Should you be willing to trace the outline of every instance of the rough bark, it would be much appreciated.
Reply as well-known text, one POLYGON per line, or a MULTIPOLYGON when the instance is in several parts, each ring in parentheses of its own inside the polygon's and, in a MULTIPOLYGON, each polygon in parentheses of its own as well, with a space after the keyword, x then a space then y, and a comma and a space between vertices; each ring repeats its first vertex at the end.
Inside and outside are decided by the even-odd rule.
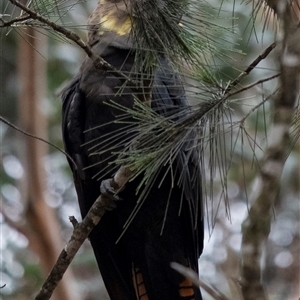
POLYGON ((254 187, 255 191, 251 198, 251 205, 248 216, 242 225, 243 238, 242 243, 241 271, 242 275, 241 282, 243 296, 245 300, 264 300, 268 299, 267 293, 262 281, 262 277, 261 262, 264 245, 270 232, 272 208, 274 205, 280 186, 280 181, 290 141, 289 130, 291 125, 297 99, 299 95, 300 65, 300 33, 299 35, 300 27, 295 25, 291 5, 286 1, 277 1, 276 11, 282 26, 282 39, 280 43, 281 48, 280 53, 280 91, 274 101, 274 116, 268 145, 261 165, 260 172, 256 179, 254 187))
MULTIPOLYGON (((96 200, 81 223, 78 223, 74 217, 69 218, 75 228, 70 239, 61 252, 56 263, 35 299, 36 300, 48 300, 52 295, 76 254, 83 243, 93 229, 99 222, 106 211, 107 210, 115 209, 114 197, 106 197, 105 195, 101 194, 96 200)), ((116 196, 120 190, 121 191, 133 174, 129 168, 121 166, 113 178, 106 180, 114 191, 116 196)))

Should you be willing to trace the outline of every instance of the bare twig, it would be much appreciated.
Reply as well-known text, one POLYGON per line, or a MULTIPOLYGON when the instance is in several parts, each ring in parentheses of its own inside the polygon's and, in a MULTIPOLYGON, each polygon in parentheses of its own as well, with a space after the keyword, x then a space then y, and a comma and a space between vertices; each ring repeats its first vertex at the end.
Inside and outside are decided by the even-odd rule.
POLYGON ((235 80, 231 82, 225 90, 223 94, 228 93, 232 90, 232 88, 239 84, 244 77, 250 74, 250 73, 261 61, 267 57, 276 46, 276 42, 273 43, 265 49, 265 51, 261 54, 244 70, 235 80))
POLYGON ((15 26, 14 25, 14 24, 25 21, 31 18, 28 14, 17 17, 8 21, 6 21, 5 22, 4 17, 8 17, 10 15, 1 15, 0 13, 0 28, 9 27, 15 26))
MULTIPOLYGON (((35 298, 35 300, 46 300, 50 298, 54 290, 59 282, 84 241, 93 229, 99 222, 106 210, 110 210, 115 207, 114 201, 110 198, 100 195, 95 202, 82 222, 75 225, 72 235, 69 241, 62 251, 56 263, 48 277, 44 283, 41 290, 35 298)), ((111 184, 114 189, 118 193, 125 185, 132 176, 132 172, 127 167, 121 167, 111 180, 111 184)))
POLYGON ((73 226, 73 228, 76 228, 78 226, 78 222, 76 218, 74 216, 70 216, 69 219, 73 226))
POLYGON ((290 6, 288 2, 284 2, 278 1, 278 14, 283 26, 283 39, 281 43, 280 76, 280 90, 275 100, 274 111, 274 118, 269 141, 270 141, 261 165, 260 172, 255 181, 255 192, 252 196, 252 204, 250 208, 248 216, 243 223, 242 228, 243 235, 242 242, 241 272, 242 274, 241 283, 243 296, 245 300, 268 300, 267 294, 262 284, 261 275, 262 274, 260 262, 262 257, 263 246, 269 235, 271 223, 271 209, 274 204, 280 184, 280 180, 286 157, 286 153, 290 144, 289 129, 291 125, 293 116, 294 108, 298 95, 299 85, 300 55, 299 30, 292 24, 293 20, 291 16, 290 6))
POLYGON ((229 92, 226 97, 225 99, 226 99, 231 96, 235 95, 250 89, 254 87, 255 86, 260 84, 274 79, 279 77, 280 75, 281 74, 277 74, 270 76, 266 78, 261 79, 242 88, 233 92, 229 92))
POLYGON ((0 116, 0 121, 6 124, 10 127, 21 133, 25 135, 33 138, 49 145, 53 147, 68 157, 68 158, 74 165, 76 169, 77 167, 75 162, 70 155, 63 150, 52 143, 44 139, 32 134, 27 132, 23 130, 6 119, 4 117, 0 116))

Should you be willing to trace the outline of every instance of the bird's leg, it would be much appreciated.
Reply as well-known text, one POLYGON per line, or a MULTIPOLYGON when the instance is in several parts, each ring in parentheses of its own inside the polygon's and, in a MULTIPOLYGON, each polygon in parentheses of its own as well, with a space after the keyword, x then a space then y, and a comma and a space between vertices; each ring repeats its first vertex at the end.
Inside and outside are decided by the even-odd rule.
POLYGON ((102 196, 112 200, 111 209, 116 208, 115 201, 119 201, 122 200, 118 195, 118 193, 124 189, 126 184, 131 177, 133 176, 133 172, 131 171, 129 167, 123 166, 121 166, 114 176, 113 178, 102 180, 100 186, 100 191, 102 196))
POLYGON ((120 191, 119 186, 115 183, 113 178, 108 179, 102 180, 102 181, 100 185, 100 191, 102 195, 116 201, 122 200, 118 195, 117 193, 120 191))

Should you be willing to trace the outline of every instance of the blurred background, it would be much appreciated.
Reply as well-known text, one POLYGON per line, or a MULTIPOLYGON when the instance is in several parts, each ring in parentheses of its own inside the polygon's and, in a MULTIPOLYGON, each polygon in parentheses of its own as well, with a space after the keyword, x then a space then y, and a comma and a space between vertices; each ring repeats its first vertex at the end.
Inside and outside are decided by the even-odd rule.
MULTIPOLYGON (((0 247, 1 259, 0 282, 2 299, 13 300, 33 299, 54 263, 60 251, 71 236, 72 230, 69 215, 81 220, 71 173, 64 154, 43 142, 24 135, 2 122, 0 126, 1 144, 1 162, 0 193, 1 197, 0 224, 0 247)), ((59 94, 63 87, 78 70, 85 56, 82 50, 49 31, 18 28, 12 30, 3 28, 0 37, 0 90, 1 116, 25 131, 49 141, 58 147, 63 148, 61 133, 61 102, 59 94)), ((214 177, 213 193, 209 193, 207 216, 213 215, 214 222, 206 218, 205 246, 204 252, 199 261, 201 279, 224 294, 230 299, 241 299, 238 281, 240 276, 239 267, 241 236, 241 224, 247 214, 248 200, 253 189, 253 180, 257 170, 254 160, 259 160, 268 141, 268 126, 271 116, 271 102, 267 101, 277 89, 276 79, 247 90, 238 96, 233 105, 233 121, 238 120, 262 100, 266 100, 265 104, 255 111, 245 122, 248 135, 237 126, 233 133, 236 142, 228 175, 227 190, 230 209, 224 204, 221 179, 217 171, 214 177), (261 148, 251 143, 253 138, 261 148)), ((294 300, 299 298, 300 262, 300 224, 299 220, 300 206, 300 143, 298 138, 287 159, 282 178, 280 190, 273 211, 273 223, 262 261, 264 265, 263 278, 271 300, 294 300)), ((224 53, 223 59, 216 58, 214 67, 225 84, 229 78, 234 78, 274 41, 277 33, 276 19, 262 8, 257 14, 254 27, 250 17, 253 10, 252 4, 227 2, 222 3, 216 0, 204 5, 217 24, 234 29, 229 41, 231 49, 224 53)), ((86 241, 70 266, 65 283, 61 283, 54 296, 55 299, 76 300, 108 299, 88 241, 86 241)), ((96 1, 63 1, 65 12, 60 18, 62 24, 86 39, 85 24, 90 13, 96 5, 96 1)), ((276 50, 264 61, 242 82, 246 85, 278 72, 276 50)), ((0 14, 19 14, 10 6, 8 1, 4 0, 0 5, 0 14)), ((214 299, 203 291, 204 300, 214 299)), ((222 44, 224 37, 218 35, 222 44)), ((231 148, 230 142, 224 147, 231 148)), ((207 161, 207 173, 210 165, 207 161)))

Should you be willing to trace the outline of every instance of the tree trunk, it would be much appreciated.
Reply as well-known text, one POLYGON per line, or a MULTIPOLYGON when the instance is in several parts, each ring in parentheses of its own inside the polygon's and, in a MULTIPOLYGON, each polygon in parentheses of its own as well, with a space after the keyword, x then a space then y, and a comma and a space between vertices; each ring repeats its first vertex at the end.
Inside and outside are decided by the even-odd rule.
MULTIPOLYGON (((28 239, 35 242, 30 244, 40 259, 42 271, 45 275, 49 273, 55 263, 58 256, 64 245, 62 241, 59 226, 53 209, 49 207, 45 201, 46 187, 46 176, 44 168, 43 159, 47 152, 47 145, 31 137, 23 136, 25 147, 20 150, 25 170, 24 192, 22 193, 24 201, 26 223, 30 226, 30 231, 33 237, 28 239)), ((19 82, 19 112, 21 128, 37 136, 46 138, 47 134, 47 124, 45 116, 41 112, 42 99, 46 96, 46 60, 41 54, 46 46, 46 36, 33 30, 32 28, 28 28, 25 35, 19 41, 19 68, 18 72, 19 82)), ((57 288, 55 294, 55 299, 73 300, 77 298, 72 291, 73 284, 70 271, 57 288)))

